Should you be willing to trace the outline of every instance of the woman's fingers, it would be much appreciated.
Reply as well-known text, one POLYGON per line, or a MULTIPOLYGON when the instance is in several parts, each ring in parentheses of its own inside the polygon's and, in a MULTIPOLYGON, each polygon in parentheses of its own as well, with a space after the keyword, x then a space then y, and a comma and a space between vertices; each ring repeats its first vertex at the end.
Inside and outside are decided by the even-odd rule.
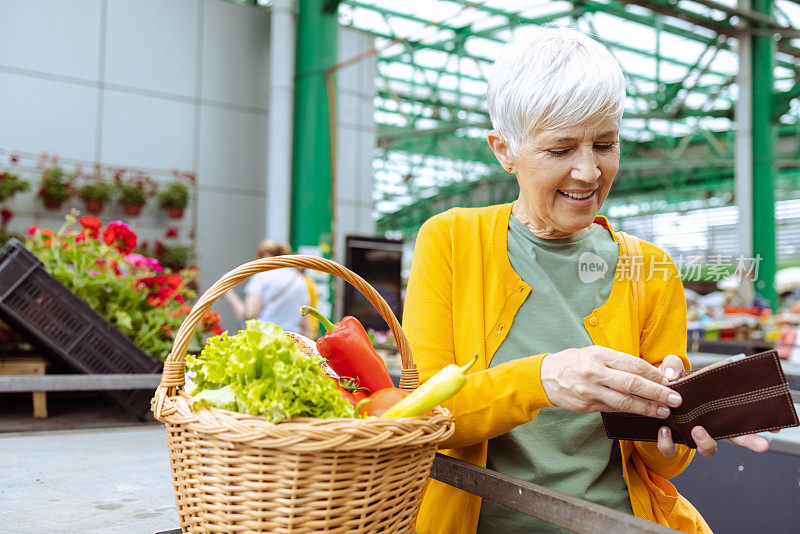
POLYGON ((657 446, 660 451, 665 457, 670 458, 676 454, 677 450, 677 445, 673 441, 671 431, 668 427, 664 426, 659 429, 657 446))
POLYGON ((671 354, 666 356, 659 367, 659 369, 667 380, 673 380, 679 376, 684 370, 684 362, 677 356, 671 354))
POLYGON ((607 367, 621 371, 637 375, 654 382, 665 384, 664 378, 660 370, 647 362, 641 358, 603 347, 594 347, 599 351, 603 361, 607 367))
MULTIPOLYGON (((680 405, 682 400, 679 394, 672 390, 660 384, 633 374, 613 369, 607 369, 602 383, 608 387, 614 390, 641 398, 663 407, 669 406, 676 407, 680 405)), ((670 415, 667 409, 666 415, 670 415)))
POLYGON ((755 434, 746 435, 730 438, 729 439, 734 443, 758 453, 766 452, 769 448, 769 442, 764 438, 755 434))
POLYGON ((697 426, 692 429, 691 433, 692 437, 697 445, 697 449, 698 453, 704 456, 709 457, 713 456, 717 451, 717 446, 716 442, 702 426, 697 426))
POLYGON ((546 356, 542 361, 540 372, 541 383, 549 400, 556 406, 579 413, 602 411, 613 411, 634 413, 652 417, 664 418, 669 415, 669 406, 675 407, 681 404, 680 396, 665 386, 668 382, 660 370, 642 359, 603 347, 593 346, 579 349, 569 349, 546 356))
POLYGON ((638 396, 624 393, 612 388, 605 387, 600 389, 597 393, 597 398, 604 406, 602 411, 623 412, 632 413, 655 418, 665 418, 669 416, 669 408, 661 404, 647 400, 638 396))

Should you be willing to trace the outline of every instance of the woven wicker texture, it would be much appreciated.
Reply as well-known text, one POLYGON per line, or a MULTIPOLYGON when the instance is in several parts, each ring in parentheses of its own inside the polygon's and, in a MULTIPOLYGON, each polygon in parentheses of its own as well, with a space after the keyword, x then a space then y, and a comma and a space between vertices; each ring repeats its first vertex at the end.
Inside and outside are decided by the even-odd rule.
POLYGON ((189 396, 183 392, 186 349, 196 327, 216 299, 243 280, 259 272, 285 267, 308 268, 332 274, 352 284, 374 305, 390 327, 400 351, 402 364, 401 386, 412 390, 419 382, 408 342, 394 314, 380 295, 361 277, 330 260, 309 256, 282 256, 249 262, 228 273, 204 293, 178 331, 152 404, 155 417, 166 424, 173 481, 182 530, 189 533, 222 532, 260 532, 301 534, 315 532, 337 533, 352 532, 410 533, 438 444, 453 433, 454 423, 448 411, 436 407, 434 417, 350 419, 320 419, 300 418, 274 424, 261 417, 214 408, 192 411, 189 396))

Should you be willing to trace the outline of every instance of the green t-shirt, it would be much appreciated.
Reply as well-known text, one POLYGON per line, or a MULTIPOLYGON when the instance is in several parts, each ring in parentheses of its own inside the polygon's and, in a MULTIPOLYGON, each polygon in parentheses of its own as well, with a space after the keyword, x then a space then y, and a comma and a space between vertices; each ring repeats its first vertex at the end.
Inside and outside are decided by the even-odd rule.
MULTIPOLYGON (((604 228, 596 224, 586 233, 576 238, 545 240, 537 237, 522 223, 511 215, 508 233, 508 256, 513 268, 533 290, 515 315, 511 329, 492 359, 491 367, 533 354, 550 353, 593 345, 592 341, 583 324, 583 319, 607 300, 610 294, 619 253, 619 247, 604 228)), ((496 471, 628 513, 632 513, 628 492, 622 474, 622 463, 618 442, 606 437, 599 413, 579 414, 554 407, 540 409, 535 419, 489 441, 487 467, 496 471)), ((530 532, 541 533, 566 532, 559 528, 483 499, 478 529, 479 534, 530 532)))

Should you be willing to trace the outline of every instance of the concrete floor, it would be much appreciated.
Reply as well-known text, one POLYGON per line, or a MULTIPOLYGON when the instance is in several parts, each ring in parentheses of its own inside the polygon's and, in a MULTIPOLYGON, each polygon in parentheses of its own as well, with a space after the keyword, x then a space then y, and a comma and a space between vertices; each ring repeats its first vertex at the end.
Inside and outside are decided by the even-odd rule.
POLYGON ((0 434, 0 533, 28 534, 55 533, 151 533, 173 528, 179 523, 173 495, 165 434, 162 426, 142 425, 137 427, 75 430, 71 431, 21 432, 0 434))
POLYGON ((32 395, 27 393, 0 394, 0 436, 6 432, 28 432, 116 427, 139 427, 143 425, 161 425, 154 421, 144 423, 133 417, 102 394, 93 392, 55 392, 47 394, 48 419, 37 420, 33 418, 32 395))

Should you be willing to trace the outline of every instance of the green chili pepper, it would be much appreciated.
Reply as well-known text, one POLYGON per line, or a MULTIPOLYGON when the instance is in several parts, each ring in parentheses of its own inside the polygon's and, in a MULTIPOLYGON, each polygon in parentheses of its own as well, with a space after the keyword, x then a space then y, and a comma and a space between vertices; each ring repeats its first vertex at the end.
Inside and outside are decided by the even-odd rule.
POLYGON ((466 371, 476 362, 478 355, 476 354, 472 361, 462 367, 453 364, 447 365, 406 397, 386 411, 381 417, 413 417, 422 415, 439 404, 455 395, 466 383, 466 371))

